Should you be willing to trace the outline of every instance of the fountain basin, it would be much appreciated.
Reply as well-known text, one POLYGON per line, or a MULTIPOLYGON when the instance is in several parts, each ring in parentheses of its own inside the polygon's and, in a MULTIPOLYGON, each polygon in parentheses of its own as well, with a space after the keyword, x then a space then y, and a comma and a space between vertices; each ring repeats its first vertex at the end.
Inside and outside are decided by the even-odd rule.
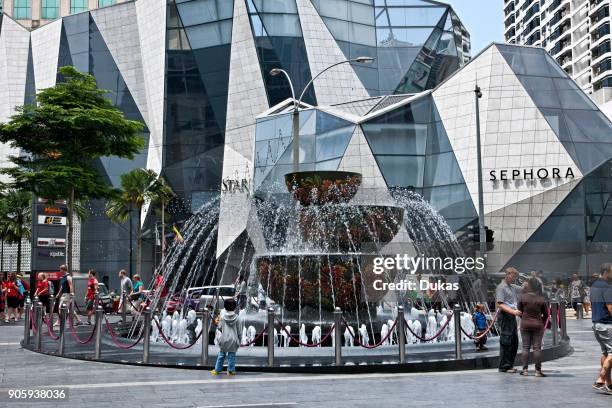
POLYGON ((288 189, 295 199, 305 206, 314 205, 321 205, 333 203, 345 203, 351 200, 357 192, 362 180, 361 174, 352 172, 336 171, 304 171, 302 172, 293 172, 285 175, 285 182, 288 189))

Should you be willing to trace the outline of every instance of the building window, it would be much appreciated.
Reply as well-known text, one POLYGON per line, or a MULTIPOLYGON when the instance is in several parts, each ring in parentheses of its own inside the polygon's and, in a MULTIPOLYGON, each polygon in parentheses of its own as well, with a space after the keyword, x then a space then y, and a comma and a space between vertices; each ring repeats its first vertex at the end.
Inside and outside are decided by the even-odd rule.
POLYGON ((99 0, 99 6, 100 8, 110 6, 115 4, 116 2, 116 0, 99 0))
POLYGON ((71 0, 71 4, 70 13, 73 14, 86 11, 88 10, 88 0, 71 0))
POLYGON ((55 19, 59 17, 59 0, 42 0, 42 14, 41 12, 42 19, 55 19))
POLYGON ((13 18, 18 19, 31 19, 31 0, 15 0, 13 7, 13 18))

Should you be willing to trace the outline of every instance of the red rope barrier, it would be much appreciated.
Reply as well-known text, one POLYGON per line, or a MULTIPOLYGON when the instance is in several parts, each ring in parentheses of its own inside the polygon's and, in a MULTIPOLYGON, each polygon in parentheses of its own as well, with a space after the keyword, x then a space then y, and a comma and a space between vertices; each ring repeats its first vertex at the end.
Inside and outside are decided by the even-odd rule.
POLYGON ((300 342, 299 338, 295 338, 288 330, 287 332, 285 325, 277 319, 276 319, 279 324, 281 325, 281 329, 287 334, 290 339, 299 345, 306 347, 318 347, 322 345, 327 339, 332 334, 335 327, 334 323, 330 328, 329 332, 319 341, 321 342, 311 344, 300 342))
POLYGON ((86 344, 90 342, 93 338, 96 330, 95 324, 92 331, 86 340, 81 340, 76 333, 73 322, 73 315, 71 314, 71 310, 69 310, 68 321, 72 336, 77 343, 82 344, 86 344))
POLYGON ((262 332, 257 335, 253 340, 248 342, 245 344, 240 344, 240 347, 247 347, 251 345, 256 343, 265 333, 267 329, 267 325, 262 331, 262 332))
POLYGON ((373 349, 381 346, 392 334, 397 324, 397 318, 394 322, 389 329, 389 331, 385 337, 381 338, 381 340, 373 345, 366 344, 362 344, 360 340, 356 337, 354 332, 353 332, 352 328, 344 318, 343 317, 343 321, 349 332, 353 338, 357 343, 358 346, 368 349, 373 349))
POLYGON ((128 349, 132 348, 138 344, 142 339, 144 335, 144 329, 134 343, 128 345, 118 342, 118 338, 112 329, 110 323, 106 317, 107 316, 104 316, 105 322, 106 327, 109 334, 113 343, 118 347, 122 349, 128 349))
POLYGON ((477 336, 473 336, 467 333, 463 328, 464 327, 460 327, 462 333, 466 335, 469 339, 475 340, 479 340, 488 334, 493 327, 500 310, 498 309, 493 317, 491 322, 488 328, 483 332, 477 336))
POLYGON ((437 333, 435 333, 432 337, 428 338, 422 337, 413 332, 409 325, 407 323, 405 326, 408 331, 418 339, 424 342, 428 342, 433 340, 441 335, 441 334, 446 328, 450 323, 451 319, 453 315, 452 311, 449 315, 447 320, 444 325, 441 326, 437 333))
POLYGON ((187 349, 195 345, 206 329, 204 327, 201 331, 191 343, 185 346, 179 346, 175 344, 169 339, 168 338, 163 331, 161 326, 157 319, 153 319, 158 328, 159 332, 159 333, 164 341, 172 348, 180 350, 187 349))
POLYGON ((55 334, 52 327, 53 316, 51 313, 51 316, 45 319, 45 316, 43 316, 43 320, 46 324, 48 331, 49 337, 53 339, 53 340, 57 340, 61 337, 59 335, 55 335, 55 334))

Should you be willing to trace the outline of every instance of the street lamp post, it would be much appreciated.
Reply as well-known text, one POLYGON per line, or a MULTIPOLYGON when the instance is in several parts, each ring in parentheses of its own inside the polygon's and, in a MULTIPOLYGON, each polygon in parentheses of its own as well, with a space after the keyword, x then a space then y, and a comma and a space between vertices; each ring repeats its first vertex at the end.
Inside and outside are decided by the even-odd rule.
MULTIPOLYGON (((475 97, 476 119, 476 133, 477 155, 478 187, 479 208, 478 211, 479 235, 479 243, 480 255, 484 261, 483 272, 486 276, 487 261, 486 248, 486 234, 484 213, 483 190, 482 163, 481 140, 480 117, 479 99, 482 98, 481 88, 476 84, 474 91, 475 97)), ((484 282, 488 282, 485 278, 484 282)))
POLYGON ((292 117, 293 139, 293 171, 295 172, 299 171, 299 144, 300 140, 299 129, 299 108, 303 98, 307 90, 314 82, 314 80, 330 69, 336 66, 347 63, 356 62, 367 64, 374 62, 374 58, 370 57, 361 57, 341 61, 333 64, 324 69, 312 78, 305 86, 297 101, 295 98, 295 89, 288 73, 284 70, 279 68, 275 68, 270 71, 270 76, 276 76, 282 73, 287 79, 291 89, 292 97, 294 101, 294 107, 292 117))

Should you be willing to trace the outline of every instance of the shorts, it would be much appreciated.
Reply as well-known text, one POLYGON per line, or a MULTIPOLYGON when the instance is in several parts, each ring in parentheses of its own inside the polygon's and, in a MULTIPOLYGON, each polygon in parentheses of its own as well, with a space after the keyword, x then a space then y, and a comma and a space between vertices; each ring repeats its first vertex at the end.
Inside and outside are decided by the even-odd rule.
POLYGON ((17 297, 12 296, 8 296, 7 299, 7 307, 10 308, 18 308, 20 303, 20 299, 17 297))
POLYGON ((594 323, 593 325, 593 329, 595 337, 599 344, 602 350, 602 354, 606 356, 612 355, 612 324, 594 323))
POLYGON ((71 305, 71 298, 70 294, 62 294, 60 298, 59 305, 60 308, 62 305, 66 305, 69 309, 71 305))

